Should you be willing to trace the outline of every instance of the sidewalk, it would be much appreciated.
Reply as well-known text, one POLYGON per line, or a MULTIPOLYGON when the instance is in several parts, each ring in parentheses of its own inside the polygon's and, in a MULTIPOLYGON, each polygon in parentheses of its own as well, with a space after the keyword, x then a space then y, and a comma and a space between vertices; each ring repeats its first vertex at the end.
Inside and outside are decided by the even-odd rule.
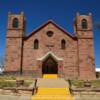
POLYGON ((19 96, 9 95, 4 95, 0 94, 0 100, 32 100, 30 98, 32 97, 30 96, 24 96, 26 95, 22 96, 23 95, 19 96))

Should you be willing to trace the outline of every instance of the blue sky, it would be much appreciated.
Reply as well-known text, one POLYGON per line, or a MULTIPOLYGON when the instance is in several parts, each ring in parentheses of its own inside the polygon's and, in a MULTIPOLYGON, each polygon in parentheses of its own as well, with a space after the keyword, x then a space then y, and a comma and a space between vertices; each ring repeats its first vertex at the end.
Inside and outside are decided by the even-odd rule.
POLYGON ((88 14, 90 11, 93 15, 94 29, 94 41, 95 55, 95 59, 96 67, 100 67, 100 29, 97 29, 95 24, 98 22, 100 22, 100 0, 0 0, 0 57, 2 57, 4 55, 5 51, 6 38, 7 24, 7 20, 8 12, 11 11, 13 13, 20 13, 22 11, 24 12, 26 19, 26 34, 30 33, 32 31, 38 27, 42 24, 46 22, 50 19, 54 20, 55 22, 66 30, 71 33, 73 33, 73 21, 76 15, 76 12, 80 12, 80 14, 88 14))

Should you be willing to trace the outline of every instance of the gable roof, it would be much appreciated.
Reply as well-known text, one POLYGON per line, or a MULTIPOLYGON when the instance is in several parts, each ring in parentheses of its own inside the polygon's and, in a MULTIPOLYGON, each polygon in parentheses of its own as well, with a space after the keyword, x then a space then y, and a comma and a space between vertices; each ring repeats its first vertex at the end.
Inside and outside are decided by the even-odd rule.
POLYGON ((62 28, 53 21, 51 20, 49 20, 49 21, 42 25, 37 29, 33 31, 27 36, 25 37, 25 41, 26 40, 34 34, 46 26, 51 23, 52 24, 57 28, 63 32, 70 37, 74 39, 76 39, 76 37, 72 35, 70 34, 72 33, 67 32, 62 28))

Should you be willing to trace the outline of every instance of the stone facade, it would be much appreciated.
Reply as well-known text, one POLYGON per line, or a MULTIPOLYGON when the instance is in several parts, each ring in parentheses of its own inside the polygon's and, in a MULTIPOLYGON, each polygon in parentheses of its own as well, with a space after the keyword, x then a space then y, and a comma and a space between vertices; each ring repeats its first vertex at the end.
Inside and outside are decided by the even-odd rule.
POLYGON ((73 36, 60 27, 52 21, 50 20, 46 23, 40 27, 36 30, 31 33, 27 36, 24 35, 25 25, 25 21, 24 14, 22 13, 17 15, 9 13, 8 18, 8 29, 6 37, 7 44, 6 47, 6 55, 5 72, 8 73, 19 73, 25 75, 32 75, 35 77, 42 77, 43 73, 42 71, 43 65, 43 64, 50 55, 57 63, 58 71, 58 73, 57 73, 59 77, 62 77, 74 79, 95 79, 96 77, 95 72, 94 53, 93 37, 92 22, 92 17, 89 13, 89 15, 81 15, 77 14, 74 24, 74 29, 75 35, 73 35, 73 36), (16 28, 14 28, 12 24, 14 18, 17 18, 18 20, 18 27, 16 28), (83 29, 82 26, 82 21, 84 18, 87 22, 87 28, 83 29), (35 49, 34 46, 35 45, 33 41, 38 40, 38 49, 35 49), (65 42, 65 47, 66 48, 62 49, 62 45, 61 41, 64 40, 65 42), (49 31, 53 32, 52 36, 48 36, 47 33, 49 31))

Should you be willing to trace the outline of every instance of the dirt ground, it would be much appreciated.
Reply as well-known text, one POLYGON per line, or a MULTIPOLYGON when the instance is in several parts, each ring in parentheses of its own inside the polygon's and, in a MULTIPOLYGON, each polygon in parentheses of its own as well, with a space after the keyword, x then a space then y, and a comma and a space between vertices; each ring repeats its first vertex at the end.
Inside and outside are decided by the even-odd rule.
POLYGON ((84 95, 78 96, 78 95, 73 97, 75 97, 75 100, 100 100, 100 95, 84 95))
MULTIPOLYGON (((4 95, 0 94, 0 100, 31 100, 31 96, 25 96, 19 95, 21 96, 15 95, 4 95)), ((97 95, 93 96, 95 95, 88 96, 90 95, 79 96, 78 95, 74 96, 75 98, 75 100, 100 100, 100 95, 97 95)))

